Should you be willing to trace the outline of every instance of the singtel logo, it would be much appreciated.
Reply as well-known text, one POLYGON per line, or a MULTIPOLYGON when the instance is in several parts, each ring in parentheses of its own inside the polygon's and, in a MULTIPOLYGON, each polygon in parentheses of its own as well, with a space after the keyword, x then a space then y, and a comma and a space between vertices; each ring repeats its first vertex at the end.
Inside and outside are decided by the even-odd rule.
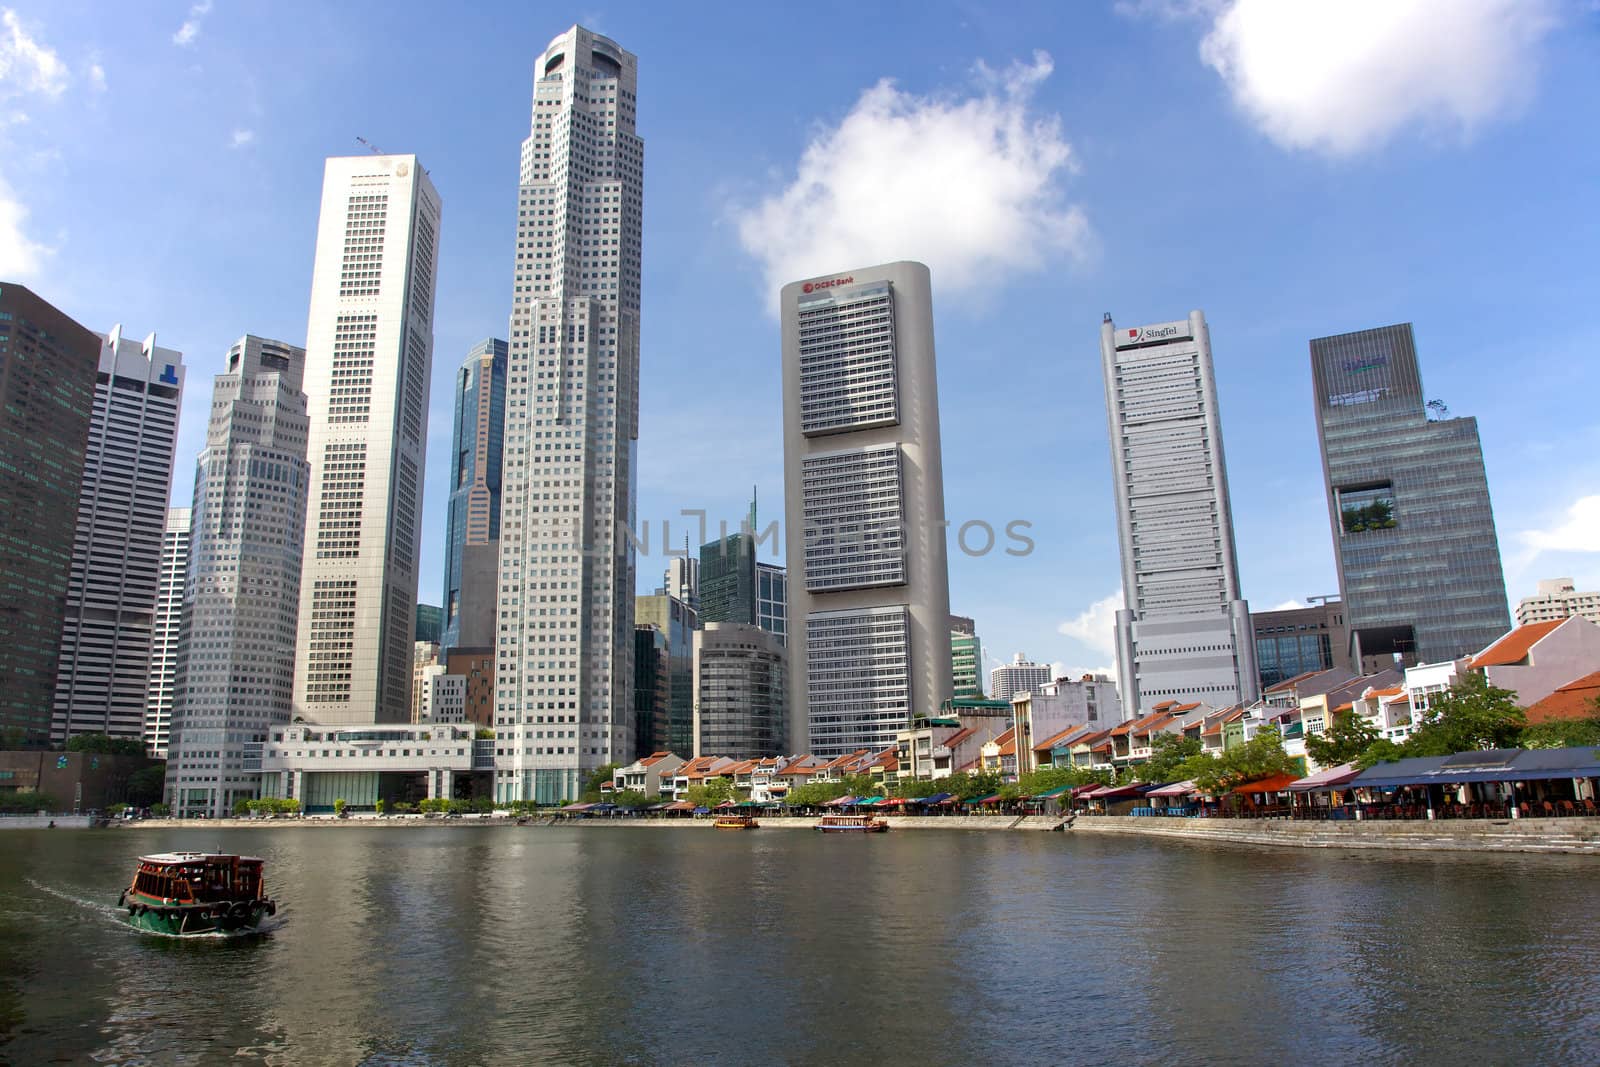
POLYGON ((1128 328, 1128 339, 1132 342, 1153 341, 1180 336, 1180 328, 1174 325, 1149 328, 1128 328))

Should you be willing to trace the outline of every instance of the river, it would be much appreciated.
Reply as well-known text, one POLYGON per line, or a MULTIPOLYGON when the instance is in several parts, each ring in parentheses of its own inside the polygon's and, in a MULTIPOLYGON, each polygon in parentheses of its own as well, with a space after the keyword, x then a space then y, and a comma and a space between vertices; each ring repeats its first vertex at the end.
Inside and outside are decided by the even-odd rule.
POLYGON ((11 831, 0 836, 0 1062, 440 1064, 852 1064, 1479 1063, 1600 1061, 1600 869, 1593 858, 1278 850, 1066 834, 927 830, 858 837, 771 830, 740 834, 644 828, 339 828, 315 829, 11 831), (140 852, 218 848, 263 856, 280 915, 270 932, 236 940, 179 941, 132 933, 112 907, 140 852))

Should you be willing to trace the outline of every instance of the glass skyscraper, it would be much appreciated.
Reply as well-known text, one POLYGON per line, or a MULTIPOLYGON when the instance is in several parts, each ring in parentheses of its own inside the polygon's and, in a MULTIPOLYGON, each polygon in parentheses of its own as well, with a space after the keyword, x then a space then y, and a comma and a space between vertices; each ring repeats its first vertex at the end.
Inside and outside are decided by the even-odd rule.
POLYGON ((1363 657, 1400 654, 1415 662, 1445 661, 1482 650, 1511 628, 1501 563, 1476 420, 1470 417, 1433 419, 1422 386, 1410 323, 1311 340, 1310 347, 1317 419, 1329 513, 1345 613, 1357 665, 1363 657))
POLYGON ((455 377, 450 486, 444 564, 445 579, 443 633, 437 638, 445 651, 459 646, 492 647, 500 526, 501 476, 507 357, 507 342, 491 338, 472 346, 455 377), (463 613, 473 613, 473 625, 467 625, 467 640, 462 639, 463 613))

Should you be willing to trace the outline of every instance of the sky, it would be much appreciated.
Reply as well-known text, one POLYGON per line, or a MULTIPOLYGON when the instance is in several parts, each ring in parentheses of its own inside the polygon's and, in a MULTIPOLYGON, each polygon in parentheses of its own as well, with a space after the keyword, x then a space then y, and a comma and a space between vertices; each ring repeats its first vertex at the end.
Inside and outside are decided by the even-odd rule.
POLYGON ((638 131, 646 143, 639 502, 651 544, 638 563, 641 592, 661 582, 664 520, 673 546, 701 537, 694 510, 735 526, 758 491, 761 525, 783 516, 777 287, 801 277, 901 258, 932 269, 947 519, 1001 534, 994 551, 970 556, 950 538, 950 607, 974 618, 990 666, 1020 652, 1065 671, 1109 670, 1120 582, 1098 337, 1103 312, 1123 325, 1168 321, 1203 308, 1211 330, 1243 591, 1257 611, 1338 592, 1309 378, 1309 338, 1411 321, 1428 395, 1479 421, 1511 603, 1555 575, 1600 589, 1600 386, 1596 294, 1600 292, 1600 5, 1591 0, 1048 0, 992 4, 928 0, 799 9, 740 3, 667 4, 106 2, 0 3, 0 280, 23 282, 92 329, 146 336, 184 353, 188 374, 172 501, 188 504, 214 377, 231 342, 247 332, 303 344, 323 158, 379 148, 418 154, 443 199, 420 600, 440 601, 452 373, 474 341, 505 334, 511 296, 519 144, 528 132, 534 58, 575 21, 639 55, 638 131), (1006 555, 1005 525, 1025 521, 1032 552, 1006 555))

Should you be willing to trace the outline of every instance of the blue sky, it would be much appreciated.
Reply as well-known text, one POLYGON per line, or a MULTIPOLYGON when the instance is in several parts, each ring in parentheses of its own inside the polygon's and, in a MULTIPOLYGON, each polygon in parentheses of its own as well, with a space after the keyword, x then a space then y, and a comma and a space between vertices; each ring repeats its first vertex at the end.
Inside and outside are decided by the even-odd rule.
POLYGON ((783 497, 774 281, 895 258, 923 259, 933 270, 948 517, 1033 524, 1031 556, 951 554, 951 608, 974 617, 991 659, 1019 652, 1072 669, 1110 666, 1110 614, 1119 583, 1097 334, 1102 311, 1125 324, 1170 320, 1202 307, 1211 325, 1244 590, 1256 609, 1337 591, 1313 420, 1307 339, 1401 321, 1414 322, 1427 392, 1480 422, 1511 600, 1557 574, 1600 588, 1600 359, 1596 359, 1600 176, 1600 11, 1588 0, 1092 0, 995 4, 932 2, 782 9, 746 4, 161 3, 0 3, 0 278, 26 282, 91 328, 147 333, 184 352, 189 374, 173 500, 187 504, 214 376, 228 345, 245 331, 303 343, 323 157, 362 151, 355 137, 422 158, 444 200, 421 599, 438 602, 451 373, 473 341, 504 334, 510 294, 518 145, 527 132, 533 60, 550 38, 578 20, 640 55, 639 130, 646 144, 640 514, 651 521, 652 556, 639 560, 642 589, 659 580, 662 518, 681 544, 685 507, 736 522, 754 484, 773 519, 783 497))

